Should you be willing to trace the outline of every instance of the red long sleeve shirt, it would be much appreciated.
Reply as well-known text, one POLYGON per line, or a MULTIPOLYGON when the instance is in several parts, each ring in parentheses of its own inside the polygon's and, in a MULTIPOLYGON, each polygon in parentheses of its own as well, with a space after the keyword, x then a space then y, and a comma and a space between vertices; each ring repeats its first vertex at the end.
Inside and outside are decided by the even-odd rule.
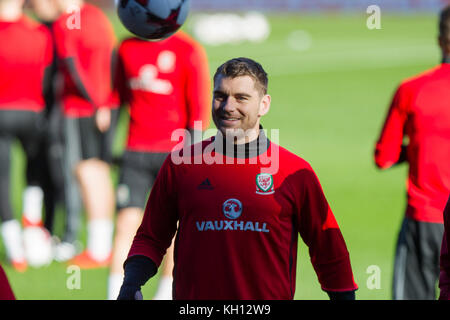
POLYGON ((388 168, 398 161, 404 136, 409 136, 409 144, 407 148, 407 157, 409 164, 409 171, 407 185, 408 204, 406 214, 409 218, 424 222, 443 223, 442 214, 450 189, 450 83, 450 64, 444 63, 415 77, 405 80, 399 87, 393 99, 383 128, 375 149, 375 161, 378 167, 383 169, 388 168))
POLYGON ((116 44, 116 40, 113 28, 105 14, 95 6, 85 3, 78 12, 66 13, 59 17, 53 25, 53 30, 58 58, 62 60, 69 58, 73 59, 76 75, 89 96, 89 101, 81 92, 74 80, 73 76, 64 63, 59 64, 64 77, 64 84, 61 97, 64 114, 69 117, 88 117, 94 115, 96 108, 104 106, 110 107, 111 97, 113 93, 112 62, 113 51, 116 44))
POLYGON ((177 129, 194 129, 194 121, 201 121, 200 131, 209 128, 210 119, 211 101, 210 94, 211 88, 208 64, 206 53, 203 47, 186 34, 180 31, 163 41, 151 42, 136 38, 126 39, 120 46, 118 52, 118 62, 115 85, 116 91, 122 104, 129 104, 130 115, 129 132, 127 142, 127 150, 150 152, 170 152, 178 142, 171 139, 173 131, 177 129))
POLYGON ((1 265, 0 266, 0 300, 15 300, 15 296, 12 290, 9 282, 5 272, 4 271, 1 265))
POLYGON ((27 110, 39 112, 45 108, 45 104, 43 94, 43 87, 45 68, 51 64, 53 57, 53 47, 51 35, 45 26, 33 21, 25 16, 22 16, 19 20, 14 22, 0 21, 0 38, 2 43, 0 46, 0 109, 15 110, 27 110))
POLYGON ((189 163, 175 161, 173 155, 168 157, 161 169, 148 201, 142 223, 134 239, 129 256, 142 255, 149 257, 158 267, 176 231, 174 279, 174 299, 294 299, 296 280, 298 233, 309 248, 310 257, 322 288, 327 291, 350 291, 356 289, 347 248, 335 218, 328 204, 318 179, 310 165, 306 161, 273 143, 267 151, 240 164, 236 158, 219 155, 214 150, 213 142, 205 141, 199 145, 193 145, 189 163), (261 159, 270 159, 277 162, 279 170, 271 174, 262 173, 267 166, 267 161, 261 159), (212 163, 201 159, 213 159, 218 156, 224 163, 212 163), (194 153, 198 146, 203 150, 199 153, 194 153))

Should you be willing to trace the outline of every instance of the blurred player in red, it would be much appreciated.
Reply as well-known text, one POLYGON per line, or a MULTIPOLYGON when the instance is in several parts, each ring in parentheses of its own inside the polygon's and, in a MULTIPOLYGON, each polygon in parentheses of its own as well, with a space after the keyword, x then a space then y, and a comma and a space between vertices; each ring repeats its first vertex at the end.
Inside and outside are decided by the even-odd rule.
MULTIPOLYGON (((57 206, 63 206, 65 214, 65 227, 61 241, 54 241, 54 259, 58 261, 65 261, 74 257, 79 247, 78 242, 79 217, 82 206, 76 179, 71 178, 72 174, 65 164, 65 160, 73 160, 63 154, 74 155, 77 160, 80 156, 71 150, 65 151, 65 134, 63 110, 58 99, 55 100, 55 94, 61 90, 61 74, 58 70, 56 53, 53 62, 51 76, 52 81, 45 97, 46 105, 46 120, 45 134, 38 159, 38 168, 43 171, 41 185, 44 197, 37 191, 28 192, 24 198, 24 207, 35 208, 41 208, 40 202, 44 201, 45 209, 44 227, 54 234, 54 217, 57 206)), ((49 29, 53 36, 53 24, 60 15, 58 3, 54 0, 30 0, 29 3, 35 17, 49 29)), ((39 243, 34 244, 31 238, 28 245, 39 251, 39 243)), ((29 215, 28 211, 24 211, 24 215, 29 215)), ((34 214, 29 220, 38 215, 34 214)), ((32 209, 31 213, 36 212, 32 209)))
MULTIPOLYGON (((0 37, 3 43, 0 48, 0 178, 0 215, 2 222, 1 231, 7 255, 13 266, 16 270, 23 271, 27 268, 26 258, 30 258, 22 246, 23 242, 20 223, 14 217, 10 201, 10 166, 11 146, 16 138, 20 141, 24 149, 27 161, 27 185, 39 189, 38 185, 41 180, 39 168, 34 167, 37 163, 36 159, 39 152, 39 146, 43 133, 45 101, 44 96, 49 83, 49 71, 53 56, 53 46, 50 33, 44 26, 29 19, 23 13, 24 0, 0 0, 0 37)), ((23 220, 34 215, 40 220, 42 206, 29 206, 25 203, 23 220)), ((49 243, 49 236, 38 224, 32 231, 39 239, 49 243)), ((38 259, 48 258, 51 254, 51 247, 47 245, 47 250, 39 252, 38 259)))
POLYGON ((0 300, 14 300, 16 299, 14 294, 7 277, 1 265, 0 266, 0 300))
MULTIPOLYGON (((193 137, 198 135, 200 142, 202 133, 209 125, 210 84, 208 63, 205 50, 189 36, 180 31, 163 41, 151 42, 136 38, 127 39, 121 45, 118 52, 117 87, 122 105, 129 105, 130 119, 127 143, 121 166, 120 179, 117 192, 117 200, 119 212, 117 218, 117 230, 114 243, 114 251, 108 286, 108 299, 117 299, 123 277, 123 265, 137 229, 141 223, 148 192, 152 187, 162 163, 179 140, 172 140, 172 133, 178 129, 188 129, 193 137), (195 121, 199 121, 199 125, 195 127, 195 121)), ((157 292, 154 299, 172 299, 173 246, 167 253, 157 292)))
MULTIPOLYGON (((113 54, 116 42, 112 25, 104 13, 96 7, 81 0, 54 0, 61 14, 53 26, 57 53, 64 82, 60 99, 65 119, 66 150, 65 155, 69 176, 73 171, 79 184, 81 196, 87 215, 87 249, 80 255, 70 262, 84 268, 102 267, 108 265, 111 257, 113 229, 114 193, 109 166, 105 154, 105 137, 111 126, 111 107, 113 54)), ((75 192, 69 183, 67 193, 75 192)), ((68 217, 68 219, 81 219, 78 217, 68 217)), ((69 195, 68 199, 76 199, 69 195)))
MULTIPOLYGON (((24 224, 30 226, 43 224, 50 233, 54 233, 54 216, 57 206, 64 208, 67 216, 72 216, 71 211, 79 211, 81 201, 78 197, 76 201, 68 201, 68 203, 77 203, 76 207, 65 206, 64 151, 64 120, 61 108, 55 101, 55 90, 60 85, 56 54, 50 69, 50 79, 48 89, 44 97, 46 103, 44 132, 39 149, 39 156, 35 159, 37 163, 33 167, 42 172, 40 184, 40 188, 35 186, 27 188, 24 193, 24 224), (41 213, 43 204, 45 216, 42 220, 41 213)), ((53 0, 29 0, 28 5, 34 15, 42 24, 46 26, 53 36, 52 29, 53 22, 59 17, 58 9, 53 0)), ((66 259, 74 256, 75 252, 74 244, 76 237, 72 229, 72 225, 68 218, 62 244, 53 240, 53 254, 51 258, 60 261, 62 256, 66 259)), ((27 230, 31 228, 26 228, 24 232, 25 247, 27 251, 33 251, 38 252, 42 250, 43 244, 27 230), (26 236, 28 231, 30 235, 26 236)))
POLYGON ((310 165, 304 160, 269 140, 260 126, 260 119, 270 111, 271 97, 267 93, 268 78, 261 64, 247 58, 231 59, 218 68, 214 77, 212 116, 218 131, 216 136, 179 151, 174 151, 164 162, 148 200, 142 223, 137 232, 124 267, 125 275, 119 299, 141 299, 140 288, 155 273, 175 233, 174 299, 263 300, 293 299, 295 294, 297 262, 298 233, 309 248, 311 260, 322 288, 333 299, 354 299, 357 287, 354 281, 348 251, 338 225, 328 204, 318 179, 310 165))
POLYGON ((450 196, 447 202, 443 215, 444 223, 444 235, 442 241, 441 251, 440 258, 440 272, 439 283, 440 293, 439 300, 450 300, 450 254, 449 250, 450 246, 450 239, 449 235, 450 231, 450 196))
POLYGON ((450 6, 441 12, 439 27, 439 42, 443 57, 442 64, 421 74, 403 81, 396 91, 375 150, 375 162, 380 169, 387 169, 400 162, 407 161, 409 165, 407 188, 407 202, 406 213, 398 240, 394 267, 393 298, 397 300, 422 299, 436 299, 436 282, 439 275, 439 255, 444 227, 442 214, 450 189, 450 116, 450 6), (409 137, 409 143, 405 146, 405 137, 409 137))

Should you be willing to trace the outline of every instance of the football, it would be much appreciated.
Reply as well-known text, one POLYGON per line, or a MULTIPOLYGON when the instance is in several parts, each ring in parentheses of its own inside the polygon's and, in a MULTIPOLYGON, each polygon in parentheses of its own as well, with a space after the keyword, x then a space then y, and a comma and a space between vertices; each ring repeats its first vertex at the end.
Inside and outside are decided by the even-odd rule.
POLYGON ((167 38, 176 32, 184 23, 188 15, 190 4, 190 0, 120 0, 116 2, 117 4, 117 10, 118 16, 125 28, 138 37, 155 41, 167 38))

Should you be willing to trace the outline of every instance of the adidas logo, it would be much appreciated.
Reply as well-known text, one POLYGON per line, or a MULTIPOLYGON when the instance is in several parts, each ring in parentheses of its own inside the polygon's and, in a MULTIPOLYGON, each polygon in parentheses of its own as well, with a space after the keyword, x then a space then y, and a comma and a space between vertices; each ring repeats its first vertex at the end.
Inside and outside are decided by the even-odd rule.
POLYGON ((197 189, 202 190, 213 190, 214 188, 211 184, 208 178, 207 178, 200 184, 199 184, 197 189))

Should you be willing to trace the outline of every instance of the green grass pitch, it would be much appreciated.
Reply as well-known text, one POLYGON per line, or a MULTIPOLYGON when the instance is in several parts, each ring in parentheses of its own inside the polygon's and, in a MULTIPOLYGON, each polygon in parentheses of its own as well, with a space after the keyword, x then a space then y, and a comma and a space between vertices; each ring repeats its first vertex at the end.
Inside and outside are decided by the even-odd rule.
MULTIPOLYGON (((394 248, 405 205, 406 165, 383 172, 377 170, 373 162, 373 148, 394 90, 401 80, 439 63, 440 58, 437 43, 437 21, 434 15, 383 15, 381 30, 369 30, 366 26, 367 14, 320 14, 270 15, 271 35, 265 43, 206 47, 212 73, 219 64, 227 59, 240 56, 248 56, 262 63, 269 75, 269 92, 272 96, 271 112, 261 121, 266 129, 280 129, 279 143, 310 162, 317 174, 347 242, 355 277, 358 284, 357 299, 390 299, 394 248), (288 38, 296 29, 305 31, 310 35, 311 47, 307 50, 297 51, 288 45, 288 38), (369 266, 377 266, 380 272, 380 288, 369 288, 367 283, 370 279, 369 266)), ((6 271, 18 299, 105 299, 108 271, 104 269, 81 272, 81 289, 68 289, 67 285, 70 275, 66 265, 54 262, 48 267, 29 270, 23 274, 13 271, 6 262, 3 244, 0 242, 0 260, 6 271)), ((301 242, 299 250, 295 299, 327 299, 327 295, 321 290, 309 259, 306 246, 301 242)), ((24 162, 22 151, 16 146, 13 156, 13 201, 16 214, 20 217, 24 162)), ((156 287, 157 276, 143 288, 144 298, 151 299, 156 287)), ((115 151, 120 152, 127 125, 123 120, 115 151)), ((119 39, 129 35, 111 14, 119 39)), ((185 28, 189 31, 189 20, 185 28)))

